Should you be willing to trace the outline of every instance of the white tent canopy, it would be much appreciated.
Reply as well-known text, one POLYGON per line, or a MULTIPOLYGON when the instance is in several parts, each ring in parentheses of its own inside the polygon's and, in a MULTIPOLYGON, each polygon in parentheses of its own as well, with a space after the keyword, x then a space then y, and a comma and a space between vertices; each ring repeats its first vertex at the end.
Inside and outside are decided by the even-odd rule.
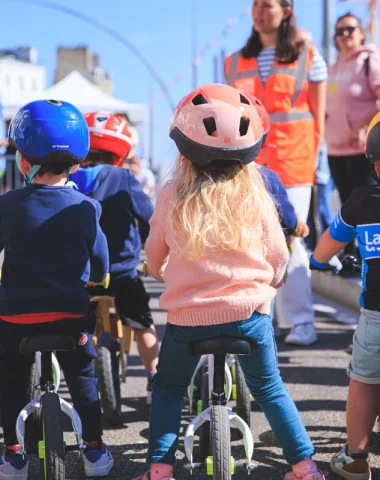
MULTIPOLYGON (((77 71, 73 71, 60 81, 43 92, 30 99, 30 101, 40 99, 53 99, 67 101, 73 104, 84 113, 95 110, 106 111, 114 113, 125 113, 132 124, 148 123, 148 109, 146 105, 140 104, 129 103, 113 97, 103 92, 92 83, 84 77, 77 71)), ((12 106, 13 115, 21 105, 19 106, 12 106)), ((5 110, 8 110, 11 106, 5 106, 5 110)))

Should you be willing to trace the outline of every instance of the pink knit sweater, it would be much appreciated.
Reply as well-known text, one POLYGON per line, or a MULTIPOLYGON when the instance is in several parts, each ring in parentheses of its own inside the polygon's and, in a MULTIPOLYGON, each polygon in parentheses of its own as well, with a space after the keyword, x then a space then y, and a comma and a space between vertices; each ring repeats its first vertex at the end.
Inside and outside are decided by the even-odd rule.
POLYGON ((167 211, 174 184, 168 183, 159 194, 154 213, 150 221, 150 233, 145 246, 150 274, 157 279, 164 281, 166 288, 160 299, 160 307, 168 312, 168 323, 185 326, 201 326, 225 323, 247 319, 256 311, 266 314, 270 313, 270 303, 282 281, 288 259, 288 252, 283 232, 274 212, 270 210, 261 225, 252 232, 255 239, 249 252, 245 253, 233 250, 222 250, 210 252, 206 259, 191 261, 185 258, 179 258, 171 252, 173 245, 172 239, 168 230, 167 211))

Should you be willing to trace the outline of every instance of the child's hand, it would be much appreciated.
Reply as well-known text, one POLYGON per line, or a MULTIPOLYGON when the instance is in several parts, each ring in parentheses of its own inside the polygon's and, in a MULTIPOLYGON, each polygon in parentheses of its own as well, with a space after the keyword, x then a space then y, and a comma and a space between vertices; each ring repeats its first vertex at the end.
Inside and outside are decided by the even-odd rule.
POLYGON ((337 256, 333 256, 329 261, 325 263, 321 263, 315 260, 314 255, 313 253, 310 257, 310 262, 309 266, 310 270, 327 271, 333 271, 334 273, 338 273, 342 268, 342 264, 339 260, 337 256))
POLYGON ((88 282, 85 286, 86 287, 102 287, 106 289, 109 287, 110 281, 110 274, 108 273, 106 277, 103 281, 99 282, 95 282, 89 281, 88 282))
POLYGON ((294 232, 293 231, 293 236, 296 237, 304 238, 308 236, 310 232, 308 225, 300 220, 299 219, 294 232))

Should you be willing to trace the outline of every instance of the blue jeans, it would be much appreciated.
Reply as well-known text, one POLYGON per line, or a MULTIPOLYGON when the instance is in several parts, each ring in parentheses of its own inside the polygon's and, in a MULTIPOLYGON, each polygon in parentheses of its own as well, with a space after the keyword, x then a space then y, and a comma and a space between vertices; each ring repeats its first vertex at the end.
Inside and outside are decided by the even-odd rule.
POLYGON ((149 463, 164 463, 174 465, 181 420, 182 402, 199 359, 191 353, 191 344, 196 341, 217 336, 228 336, 245 338, 251 342, 251 354, 247 356, 239 356, 238 359, 243 370, 248 387, 268 420, 288 463, 293 465, 312 456, 315 452, 295 405, 289 395, 281 378, 277 363, 277 353, 270 316, 254 313, 251 317, 245 320, 225 324, 200 327, 184 327, 168 324, 160 352, 157 373, 154 378, 150 425, 150 434, 148 458, 149 463))

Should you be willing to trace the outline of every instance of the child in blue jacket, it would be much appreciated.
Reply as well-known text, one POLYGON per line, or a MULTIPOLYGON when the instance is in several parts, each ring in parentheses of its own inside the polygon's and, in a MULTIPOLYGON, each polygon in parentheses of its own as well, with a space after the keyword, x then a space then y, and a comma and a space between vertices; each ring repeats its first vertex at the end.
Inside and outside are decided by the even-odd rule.
POLYGON ((115 304, 121 319, 134 330, 138 351, 147 373, 147 404, 150 405, 152 380, 158 360, 159 345, 149 305, 150 299, 138 274, 137 267, 140 261, 141 242, 146 240, 140 238, 139 225, 146 225, 145 231, 149 232, 149 220, 153 212, 153 205, 130 170, 121 168, 132 146, 131 136, 126 119, 116 115, 99 112, 92 112, 85 115, 90 133, 90 152, 82 166, 71 178, 80 192, 99 201, 102 206, 102 215, 100 219, 100 225, 106 236, 109 249, 111 282, 108 292, 115 295, 115 304))

